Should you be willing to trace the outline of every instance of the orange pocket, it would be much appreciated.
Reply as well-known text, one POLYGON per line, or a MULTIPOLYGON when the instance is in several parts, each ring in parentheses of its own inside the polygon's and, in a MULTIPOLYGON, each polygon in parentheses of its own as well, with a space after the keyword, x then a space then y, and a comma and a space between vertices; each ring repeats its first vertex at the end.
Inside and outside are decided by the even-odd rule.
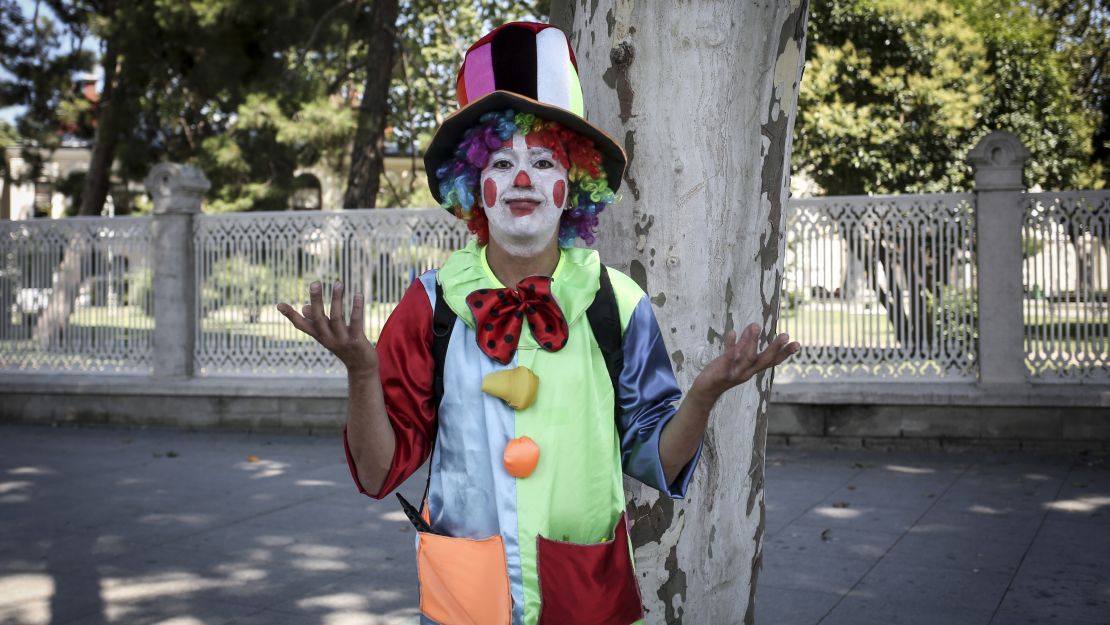
POLYGON ((430 619, 442 625, 509 625, 511 621, 510 591, 506 559, 502 537, 498 535, 483 539, 456 538, 420 532, 417 559, 420 584, 420 610, 430 619))
POLYGON ((633 567, 626 521, 623 512, 615 527, 613 540, 595 544, 577 544, 551 540, 537 535, 538 568, 541 602, 538 625, 628 625, 643 618, 642 602, 633 567))

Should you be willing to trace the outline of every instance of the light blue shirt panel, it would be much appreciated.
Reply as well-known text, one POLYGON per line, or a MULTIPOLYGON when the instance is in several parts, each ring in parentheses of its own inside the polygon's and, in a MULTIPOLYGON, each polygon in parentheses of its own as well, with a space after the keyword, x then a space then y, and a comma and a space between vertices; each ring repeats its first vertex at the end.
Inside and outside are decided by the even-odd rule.
MULTIPOLYGON (((477 348, 475 331, 456 317, 444 362, 444 395, 439 406, 437 438, 432 458, 432 469, 428 500, 429 517, 433 528, 445 531, 449 536, 481 539, 500 533, 505 547, 513 606, 513 623, 523 624, 523 593, 519 545, 515 479, 503 467, 504 448, 515 435, 515 411, 503 401, 480 391, 482 381, 488 373, 517 367, 516 358, 506 366, 487 357, 477 348)), ((435 272, 431 271, 421 276, 434 310, 435 302, 435 272)))

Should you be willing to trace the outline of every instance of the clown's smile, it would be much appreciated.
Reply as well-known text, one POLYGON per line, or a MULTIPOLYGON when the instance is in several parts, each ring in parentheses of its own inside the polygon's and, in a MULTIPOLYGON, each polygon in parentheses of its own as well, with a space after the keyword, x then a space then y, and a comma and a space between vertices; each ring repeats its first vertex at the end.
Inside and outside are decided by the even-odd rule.
POLYGON ((541 202, 529 200, 516 200, 507 202, 513 217, 522 217, 532 214, 541 202))

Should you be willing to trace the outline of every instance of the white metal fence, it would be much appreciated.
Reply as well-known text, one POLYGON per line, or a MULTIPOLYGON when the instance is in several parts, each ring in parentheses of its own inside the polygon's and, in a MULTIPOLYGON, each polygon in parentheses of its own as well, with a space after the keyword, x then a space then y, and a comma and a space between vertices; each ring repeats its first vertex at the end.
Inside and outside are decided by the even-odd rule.
MULTIPOLYGON (((996 235, 977 233, 972 193, 885 197, 841 197, 790 201, 787 212, 785 269, 779 329, 802 341, 804 349, 780 369, 778 380, 976 380, 980 355, 976 248, 996 235)), ((298 308, 307 302, 308 283, 339 280, 367 296, 366 332, 374 339, 411 279, 466 243, 465 225, 438 209, 195 215, 191 234, 195 263, 186 272, 196 283, 195 336, 191 355, 198 375, 339 375, 335 358, 290 326, 273 305, 284 300, 298 308)), ((158 269, 152 260, 152 217, 0 221, 0 371, 151 372, 154 323, 152 288, 158 269)), ((1108 267, 1110 192, 1019 194, 1024 209, 1025 299, 1013 302, 1024 309, 1026 363, 1031 381, 1104 382, 1110 378, 1108 267)))
POLYGON ((974 198, 970 193, 896 196, 850 196, 796 200, 789 203, 785 228, 786 256, 779 329, 802 343, 802 350, 776 374, 780 380, 819 379, 976 379, 976 302, 974 198))
POLYGON ((1107 255, 1110 244, 1110 191, 1087 191, 1067 193, 1029 193, 1024 208, 1023 246, 1024 315, 1026 363, 1033 379, 1048 382, 1110 380, 1110 296, 1107 255))
POLYGON ((152 313, 151 220, 139 217, 82 217, 60 220, 0 221, 0 370, 31 371, 65 370, 84 372, 150 373, 153 324, 152 313))
POLYGON ((274 308, 277 301, 291 303, 297 311, 308 301, 308 286, 314 279, 323 281, 325 303, 330 309, 330 284, 338 280, 346 285, 345 301, 348 314, 352 295, 357 292, 366 294, 366 332, 375 341, 382 325, 412 280, 423 271, 441 264, 450 252, 463 246, 468 235, 465 225, 441 209, 415 210, 381 209, 334 212, 258 213, 196 216, 194 231, 198 309, 194 360, 199 375, 256 374, 290 374, 323 375, 343 373, 335 357, 295 328, 274 308))

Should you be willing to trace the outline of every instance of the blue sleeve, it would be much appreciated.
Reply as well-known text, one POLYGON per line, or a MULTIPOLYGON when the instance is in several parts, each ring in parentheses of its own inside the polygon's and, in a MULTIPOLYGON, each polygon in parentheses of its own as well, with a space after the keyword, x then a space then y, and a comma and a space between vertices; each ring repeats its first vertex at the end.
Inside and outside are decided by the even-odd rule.
POLYGON ((701 443, 693 458, 680 472, 672 484, 667 484, 659 452, 659 441, 663 428, 676 413, 681 394, 650 302, 645 295, 635 307, 623 335, 623 349, 624 363, 619 382, 619 415, 618 426, 620 431, 622 464, 625 473, 675 499, 683 498, 702 451, 701 443))

